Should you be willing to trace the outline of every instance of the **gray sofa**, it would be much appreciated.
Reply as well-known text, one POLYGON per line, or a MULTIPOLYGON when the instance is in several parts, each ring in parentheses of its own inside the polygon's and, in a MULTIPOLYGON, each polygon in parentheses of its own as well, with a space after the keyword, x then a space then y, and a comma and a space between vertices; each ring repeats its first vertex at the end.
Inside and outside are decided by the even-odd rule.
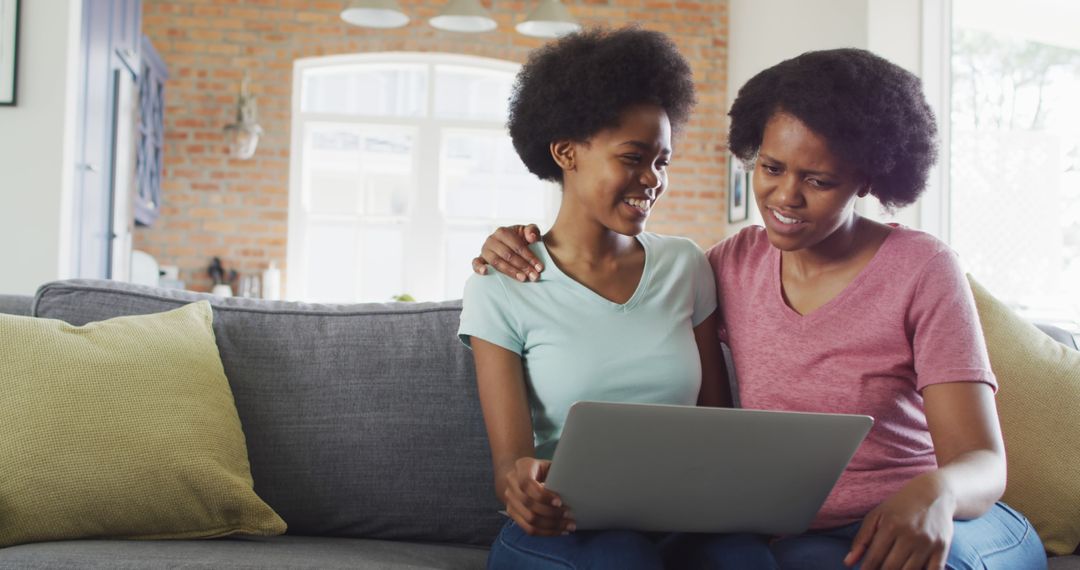
POLYGON ((43 285, 34 299, 0 297, 0 310, 57 319, 77 325, 123 315, 161 312, 204 298, 214 305, 214 332, 245 433, 256 492, 289 524, 288 536, 232 538, 200 541, 73 541, 19 545, 0 550, 0 568, 483 568, 488 547, 503 521, 491 484, 489 450, 477 398, 471 355, 456 338, 460 303, 319 305, 222 298, 176 290, 157 289, 105 281, 72 280, 43 285))
MULTIPOLYGON (((487 548, 503 521, 491 487, 489 451, 476 395, 471 355, 456 339, 460 302, 341 305, 322 305, 220 298, 183 291, 156 289, 105 281, 72 280, 47 284, 33 297, 0 296, 0 312, 59 319, 78 325, 117 316, 165 311, 199 299, 209 299, 215 310, 214 328, 225 371, 229 379, 246 436, 255 489, 289 524, 288 535, 277 537, 241 537, 195 541, 143 541, 89 540, 28 544, 0 549, 0 568, 484 568, 487 548)), ((1051 569, 1080 568, 1080 556, 1051 558, 1051 569)))

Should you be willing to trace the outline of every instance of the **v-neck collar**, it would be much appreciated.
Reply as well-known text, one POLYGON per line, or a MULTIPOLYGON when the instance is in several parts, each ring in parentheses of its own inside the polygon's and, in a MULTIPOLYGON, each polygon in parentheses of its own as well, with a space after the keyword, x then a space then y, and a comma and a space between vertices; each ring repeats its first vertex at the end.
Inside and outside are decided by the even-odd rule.
POLYGON ((824 304, 807 314, 801 314, 787 303, 784 298, 782 279, 782 251, 772 246, 771 251, 773 258, 771 263, 773 283, 773 298, 780 304, 782 312, 788 320, 805 324, 816 320, 834 310, 836 306, 841 305, 847 297, 851 296, 874 271, 884 257, 883 252, 888 248, 901 226, 890 224, 892 229, 887 235, 869 262, 863 267, 855 278, 850 282, 836 295, 824 304))
POLYGON ((636 288, 631 297, 624 304, 617 303, 601 295, 563 272, 553 258, 542 239, 538 243, 538 252, 545 269, 541 275, 541 279, 550 274, 550 278, 560 280, 579 292, 583 298, 589 299, 593 303, 615 310, 626 312, 636 307, 645 296, 649 281, 652 274, 651 268, 653 255, 648 239, 642 239, 642 233, 634 238, 642 245, 645 255, 644 267, 636 288))

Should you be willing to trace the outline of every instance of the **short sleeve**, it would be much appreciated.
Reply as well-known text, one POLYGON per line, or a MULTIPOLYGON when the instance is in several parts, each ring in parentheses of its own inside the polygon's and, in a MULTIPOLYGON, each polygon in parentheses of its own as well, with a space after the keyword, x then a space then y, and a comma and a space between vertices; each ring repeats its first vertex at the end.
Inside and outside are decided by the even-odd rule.
POLYGON ((471 348, 471 338, 476 337, 521 355, 524 348, 522 336, 510 309, 510 303, 504 287, 498 275, 473 275, 468 279, 463 296, 463 305, 458 333, 459 339, 467 346, 471 348))
POLYGON ((912 338, 914 365, 917 378, 917 389, 921 391, 928 385, 953 382, 984 382, 996 391, 997 384, 991 368, 972 292, 954 252, 945 249, 933 257, 924 268, 914 292, 908 317, 912 338))
POLYGON ((692 270, 694 290, 694 303, 692 319, 693 327, 697 326, 716 311, 717 307, 716 280, 711 266, 704 253, 696 244, 692 244, 694 248, 693 255, 692 270))

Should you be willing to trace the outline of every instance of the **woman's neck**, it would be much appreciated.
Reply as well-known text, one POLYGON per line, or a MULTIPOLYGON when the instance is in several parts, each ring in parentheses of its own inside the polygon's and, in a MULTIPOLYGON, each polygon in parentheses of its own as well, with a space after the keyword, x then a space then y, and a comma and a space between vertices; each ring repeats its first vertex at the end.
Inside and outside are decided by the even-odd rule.
POLYGON ((544 242, 549 251, 563 262, 582 263, 588 265, 599 265, 612 262, 626 254, 638 250, 640 246, 634 237, 621 234, 611 230, 571 206, 565 200, 552 227, 543 237, 544 242))
POLYGON ((794 251, 782 251, 783 260, 791 268, 804 275, 811 275, 844 266, 860 257, 867 247, 879 242, 872 237, 877 235, 879 228, 887 230, 883 225, 854 213, 845 223, 824 240, 814 246, 794 251))

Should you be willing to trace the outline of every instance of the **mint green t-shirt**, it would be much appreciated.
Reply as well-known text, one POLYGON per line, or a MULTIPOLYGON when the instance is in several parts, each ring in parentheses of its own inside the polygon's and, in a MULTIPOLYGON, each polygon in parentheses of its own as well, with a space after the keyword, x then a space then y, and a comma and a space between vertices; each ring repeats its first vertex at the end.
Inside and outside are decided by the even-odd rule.
POLYGON ((469 277, 464 293, 459 336, 467 346, 473 336, 521 355, 527 384, 537 458, 551 459, 570 406, 580 400, 695 405, 700 387, 701 369, 693 328, 713 313, 717 305, 714 275, 701 249, 689 239, 644 233, 637 236, 646 253, 642 277, 632 297, 624 305, 609 301, 563 273, 552 260, 542 241, 529 246, 546 268, 537 283, 522 283, 495 271, 469 277))

